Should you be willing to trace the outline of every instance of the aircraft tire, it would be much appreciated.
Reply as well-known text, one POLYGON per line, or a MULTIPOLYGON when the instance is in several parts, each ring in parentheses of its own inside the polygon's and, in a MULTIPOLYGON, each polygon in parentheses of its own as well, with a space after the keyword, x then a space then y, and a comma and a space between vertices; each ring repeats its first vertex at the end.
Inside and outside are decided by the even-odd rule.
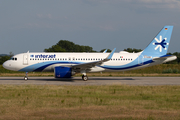
POLYGON ((85 81, 89 80, 88 79, 88 77, 84 75, 83 74, 82 79, 85 81))
POLYGON ((28 77, 24 77, 24 80, 27 81, 28 79, 28 77))

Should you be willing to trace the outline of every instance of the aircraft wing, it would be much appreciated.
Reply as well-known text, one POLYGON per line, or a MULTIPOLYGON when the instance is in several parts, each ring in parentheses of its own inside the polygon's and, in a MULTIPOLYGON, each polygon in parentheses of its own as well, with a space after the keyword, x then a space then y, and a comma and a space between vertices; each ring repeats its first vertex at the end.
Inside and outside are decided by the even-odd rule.
POLYGON ((76 70, 81 69, 81 70, 84 69, 88 69, 93 67, 97 65, 100 65, 105 62, 109 61, 112 57, 116 49, 115 47, 113 50, 105 59, 98 61, 86 63, 75 65, 74 64, 71 68, 76 70))

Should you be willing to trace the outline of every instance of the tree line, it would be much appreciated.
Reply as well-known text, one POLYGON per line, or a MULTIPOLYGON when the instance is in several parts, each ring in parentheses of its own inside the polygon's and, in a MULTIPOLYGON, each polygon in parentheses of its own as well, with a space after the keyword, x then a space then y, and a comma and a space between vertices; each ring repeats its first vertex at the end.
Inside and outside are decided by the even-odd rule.
POLYGON ((54 45, 51 47, 47 49, 44 49, 44 52, 96 52, 92 47, 86 46, 75 44, 74 43, 67 40, 61 40, 55 45, 54 45))
MULTIPOLYGON (((93 49, 93 48, 89 46, 87 46, 79 45, 67 40, 60 40, 58 43, 46 49, 44 49, 44 52, 99 52, 94 50, 93 49)), ((168 55, 173 55, 177 56, 177 59, 173 61, 166 63, 169 64, 180 64, 180 53, 178 52, 174 52, 176 53, 168 53, 168 55)), ((10 52, 10 55, 4 55, 0 56, 0 64, 2 65, 5 61, 9 59, 13 56, 12 52, 10 52)), ((143 51, 140 49, 130 48, 126 48, 128 49, 125 49, 123 50, 131 53, 135 53, 143 51)), ((100 49, 100 52, 104 52, 106 49, 102 49, 101 51, 100 49)), ((111 52, 111 49, 108 49, 107 48, 107 52, 111 52)))

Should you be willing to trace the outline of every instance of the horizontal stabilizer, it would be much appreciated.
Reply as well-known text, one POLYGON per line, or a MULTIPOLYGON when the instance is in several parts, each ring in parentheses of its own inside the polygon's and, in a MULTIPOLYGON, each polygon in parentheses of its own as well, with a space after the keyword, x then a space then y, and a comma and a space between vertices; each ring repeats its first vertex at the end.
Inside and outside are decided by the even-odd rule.
POLYGON ((163 61, 163 63, 175 60, 177 59, 177 57, 173 55, 166 55, 168 56, 160 57, 156 57, 151 60, 156 61, 163 61))

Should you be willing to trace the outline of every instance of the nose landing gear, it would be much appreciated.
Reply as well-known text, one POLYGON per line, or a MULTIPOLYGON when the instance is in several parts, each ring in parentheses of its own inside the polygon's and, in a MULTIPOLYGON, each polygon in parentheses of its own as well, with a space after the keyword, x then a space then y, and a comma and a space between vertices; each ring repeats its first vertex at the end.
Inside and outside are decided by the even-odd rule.
POLYGON ((28 72, 26 72, 24 79, 26 82, 28 79, 28 72))

